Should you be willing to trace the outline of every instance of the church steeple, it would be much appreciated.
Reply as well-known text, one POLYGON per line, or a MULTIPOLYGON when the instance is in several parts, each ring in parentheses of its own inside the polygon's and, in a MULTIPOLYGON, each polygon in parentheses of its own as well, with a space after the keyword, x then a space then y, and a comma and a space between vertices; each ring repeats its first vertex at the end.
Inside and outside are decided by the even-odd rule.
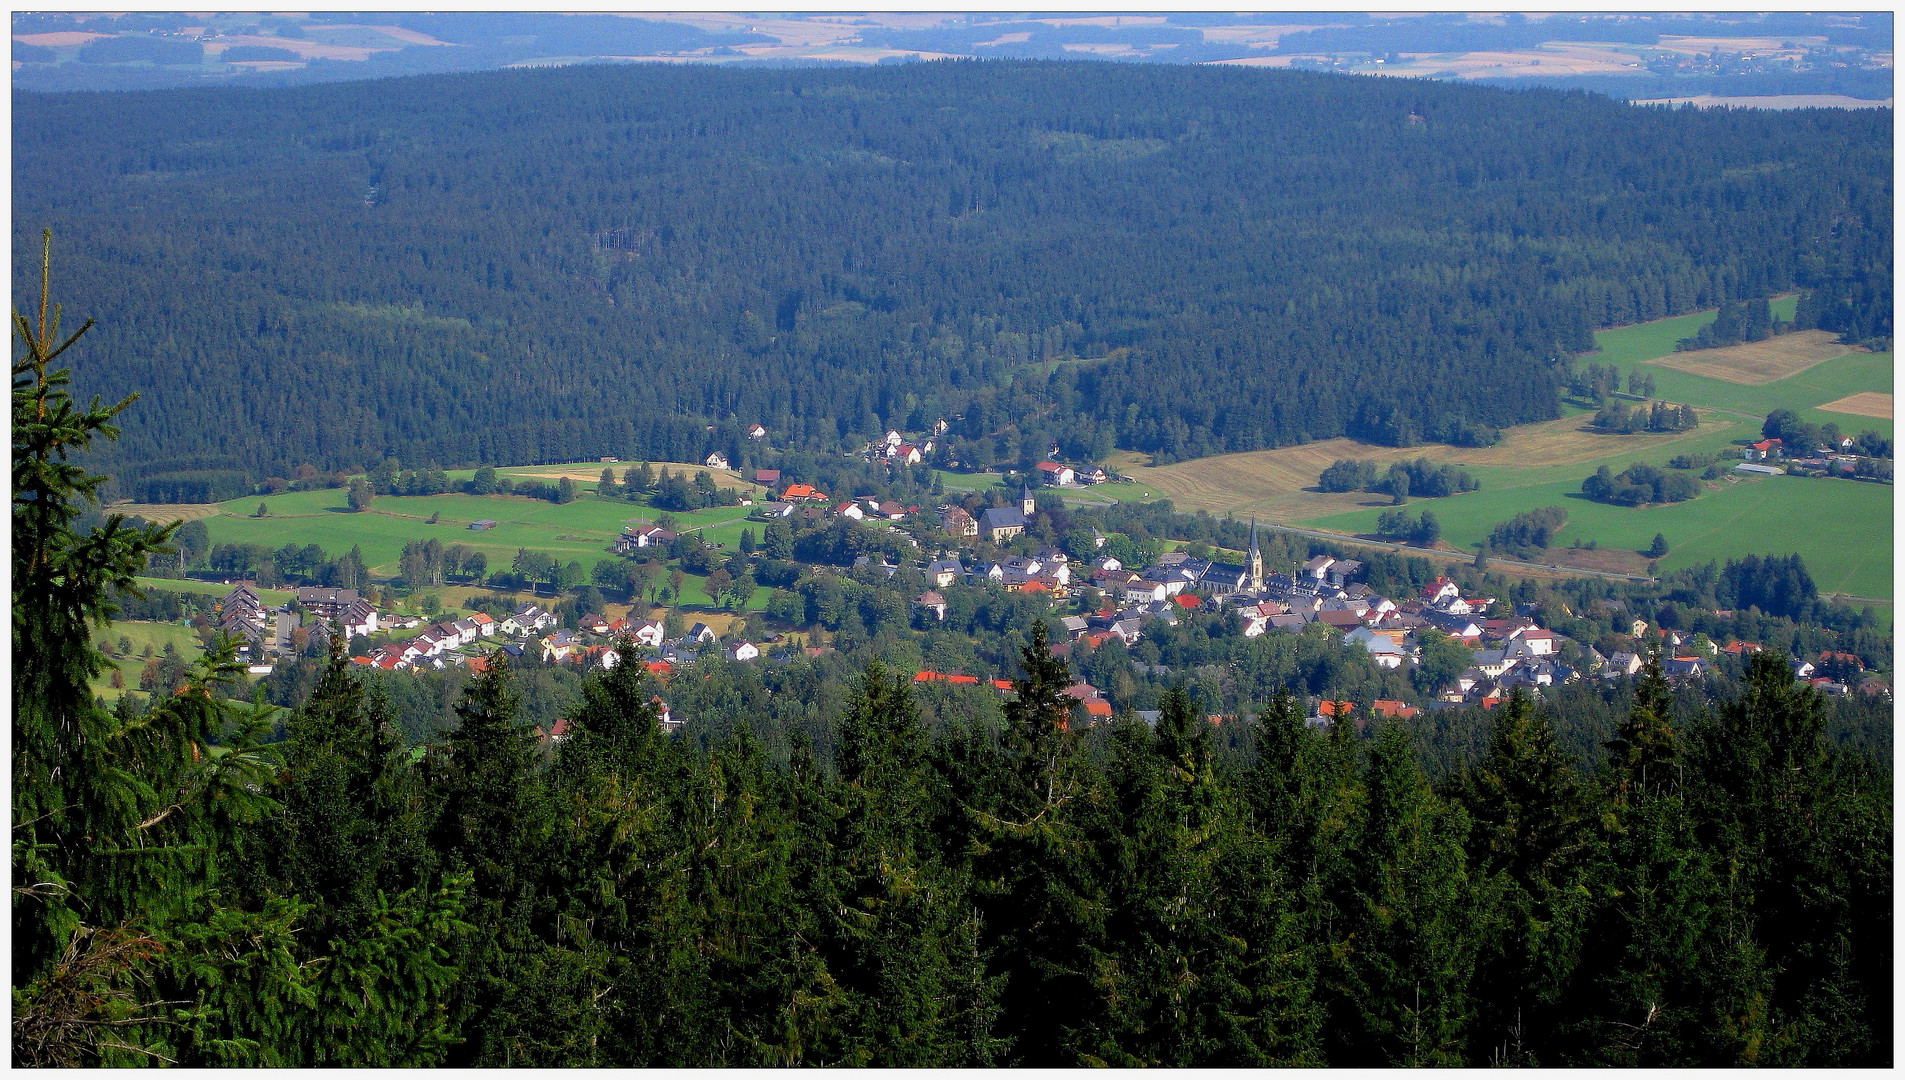
POLYGON ((1020 504, 1022 514, 1029 519, 1035 513, 1035 501, 1029 486, 1023 486, 1020 504))
POLYGON ((1244 586, 1245 590, 1251 592, 1260 592, 1264 586, 1263 566, 1258 537, 1257 524, 1253 516, 1251 522, 1250 542, 1248 556, 1248 576, 1244 586))

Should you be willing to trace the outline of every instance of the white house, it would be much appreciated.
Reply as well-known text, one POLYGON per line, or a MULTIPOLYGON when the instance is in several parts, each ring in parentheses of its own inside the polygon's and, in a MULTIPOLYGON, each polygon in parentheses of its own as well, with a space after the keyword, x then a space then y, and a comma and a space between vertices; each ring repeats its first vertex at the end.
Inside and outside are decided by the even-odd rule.
POLYGON ((656 620, 644 620, 634 626, 631 632, 632 638, 638 643, 653 648, 659 648, 665 639, 665 628, 663 622, 656 620))
POLYGON ((723 651, 724 656, 731 661, 744 662, 753 660, 759 657, 760 651, 757 645, 744 641, 729 644, 723 651))
POLYGON ((726 470, 730 468, 729 459, 722 453, 718 451, 710 453, 703 463, 709 468, 726 470))
POLYGON ((758 439, 766 437, 767 433, 767 429, 758 423, 750 426, 747 432, 748 437, 752 439, 758 439))
POLYGON ((1071 467, 1055 462, 1046 461, 1037 463, 1035 468, 1047 484, 1057 486, 1071 485, 1076 483, 1076 473, 1071 467))

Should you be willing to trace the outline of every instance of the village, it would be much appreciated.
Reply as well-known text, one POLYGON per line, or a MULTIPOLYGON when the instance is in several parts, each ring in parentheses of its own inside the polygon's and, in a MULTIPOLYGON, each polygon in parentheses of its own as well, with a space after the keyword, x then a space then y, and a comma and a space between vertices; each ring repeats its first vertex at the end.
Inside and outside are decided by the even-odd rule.
MULTIPOLYGON (((1539 698, 1544 688, 1588 678, 1636 677, 1656 649, 1663 674, 1673 680, 1704 678, 1721 656, 1761 651, 1759 645, 1736 641, 1720 643, 1634 620, 1628 628, 1631 647, 1604 654, 1540 626, 1530 605, 1516 609, 1492 596, 1464 594, 1450 577, 1437 577, 1414 595, 1384 596, 1360 581, 1363 563, 1320 554, 1284 573, 1266 569, 1254 522, 1242 562, 1226 563, 1169 550, 1142 566, 1128 566, 1106 551, 1107 537, 1093 537, 1094 551, 1081 559, 1026 535, 1037 506, 1032 487, 1024 486, 1017 502, 977 512, 947 502, 927 512, 870 497, 842 500, 763 468, 752 476, 773 494, 749 513, 758 523, 847 521, 895 526, 920 555, 905 566, 888 555, 858 557, 852 570, 891 580, 905 568, 928 586, 910 600, 913 624, 923 630, 943 621, 955 590, 991 590, 1041 599, 1055 615, 1050 651, 1059 658, 1116 641, 1128 649, 1158 625, 1173 626, 1192 612, 1216 614, 1228 632, 1250 639, 1269 634, 1329 634, 1382 669, 1415 671, 1424 662, 1425 644, 1467 649, 1467 663, 1419 706, 1388 698, 1366 703, 1370 714, 1408 719, 1422 709, 1494 708, 1517 689, 1539 698), (975 551, 1003 552, 1021 553, 980 560, 975 551)), ((239 582, 216 607, 216 626, 236 639, 253 675, 270 673, 274 659, 295 653, 293 635, 322 645, 340 634, 355 666, 416 674, 460 667, 481 673, 500 652, 512 663, 567 664, 586 670, 612 668, 626 658, 641 663, 663 690, 676 671, 699 662, 780 663, 829 649, 824 638, 795 632, 758 632, 752 641, 739 620, 724 633, 680 610, 669 620, 594 613, 566 620, 536 603, 522 604, 502 618, 481 611, 428 624, 414 614, 380 611, 353 589, 301 588, 280 608, 267 608, 251 584, 239 582)), ((1106 722, 1128 704, 1081 680, 1070 687, 1077 723, 1106 722)), ((635 558, 666 551, 677 535, 657 525, 630 525, 611 550, 635 558)), ((1013 691, 1006 674, 921 670, 913 678, 923 686, 987 684, 1004 695, 1013 691)), ((1324 696, 1308 700, 1309 723, 1324 728, 1358 707, 1324 696)), ((1793 674, 1831 695, 1852 692, 1848 684, 1819 675, 1807 659, 1793 658, 1793 674)), ((1037 471, 1054 485, 1079 482, 1072 468, 1042 461, 1037 471)), ((655 703, 669 731, 683 725, 660 696, 655 703)), ((918 449, 901 441, 889 441, 880 454, 918 449)), ((815 575, 846 573, 842 567, 806 566, 815 575)), ((1880 684, 1858 686, 1863 693, 1883 692, 1880 684)), ((544 738, 562 738, 560 722, 544 738)))

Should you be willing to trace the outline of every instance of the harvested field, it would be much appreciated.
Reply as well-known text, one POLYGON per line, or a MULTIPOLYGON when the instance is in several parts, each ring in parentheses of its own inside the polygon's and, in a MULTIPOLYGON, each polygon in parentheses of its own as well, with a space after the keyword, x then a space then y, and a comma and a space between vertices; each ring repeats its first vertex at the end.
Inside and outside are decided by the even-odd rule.
POLYGON ((1853 415, 1889 419, 1893 418, 1893 401, 1890 393, 1860 392, 1817 406, 1818 410, 1853 415))
POLYGON ((1261 513, 1271 520, 1302 520, 1388 503, 1387 497, 1363 492, 1325 493, 1314 490, 1320 472, 1339 459, 1373 459, 1381 471, 1391 462, 1421 457, 1462 466, 1568 465, 1620 454, 1639 453, 1703 433, 1705 427, 1682 433, 1622 436, 1584 430, 1581 416, 1508 429, 1498 445, 1484 448, 1464 448, 1435 444, 1400 449, 1339 438, 1279 449, 1214 456, 1161 467, 1144 466, 1136 454, 1109 463, 1141 485, 1152 485, 1159 494, 1169 496, 1180 509, 1261 513))
POLYGON ((222 512, 219 504, 157 504, 123 503, 108 506, 106 511, 161 524, 212 517, 222 512))
POLYGON ((13 40, 25 44, 53 48, 83 45, 97 39, 112 36, 107 34, 81 31, 60 31, 46 33, 13 35, 13 40))
POLYGON ((1761 385, 1789 377, 1816 365, 1855 351, 1854 347, 1836 342, 1830 331, 1808 330, 1741 345, 1670 354, 1647 362, 1658 366, 1742 385, 1761 385))
POLYGON ((353 61, 367 60, 372 54, 400 47, 395 45, 384 48, 320 44, 316 42, 260 35, 232 35, 206 44, 207 53, 215 57, 230 47, 248 45, 283 49, 297 54, 301 60, 322 59, 353 61))

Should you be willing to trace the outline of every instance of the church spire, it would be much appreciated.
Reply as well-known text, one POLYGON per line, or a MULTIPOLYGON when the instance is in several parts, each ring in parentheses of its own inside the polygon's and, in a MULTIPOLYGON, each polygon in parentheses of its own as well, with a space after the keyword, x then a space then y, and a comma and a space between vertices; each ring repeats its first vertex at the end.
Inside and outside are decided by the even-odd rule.
POLYGON ((1022 487, 1021 504, 1021 513, 1029 519, 1035 513, 1035 500, 1029 485, 1022 487))
POLYGON ((1245 585, 1247 591, 1256 592, 1261 591, 1264 585, 1262 557, 1259 544, 1257 524, 1253 515, 1251 522, 1250 540, 1248 556, 1248 579, 1245 585))

